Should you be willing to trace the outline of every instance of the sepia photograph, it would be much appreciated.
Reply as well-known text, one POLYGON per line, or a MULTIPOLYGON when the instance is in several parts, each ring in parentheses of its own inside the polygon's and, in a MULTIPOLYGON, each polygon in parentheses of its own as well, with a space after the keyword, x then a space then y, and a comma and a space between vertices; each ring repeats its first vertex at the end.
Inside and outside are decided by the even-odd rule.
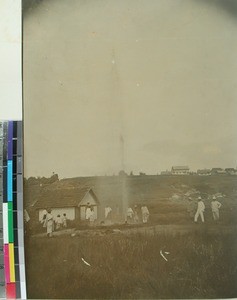
POLYGON ((23 114, 24 136, 24 223, 27 295, 29 299, 221 299, 237 297, 237 103, 237 0, 22 0, 23 26, 23 114))

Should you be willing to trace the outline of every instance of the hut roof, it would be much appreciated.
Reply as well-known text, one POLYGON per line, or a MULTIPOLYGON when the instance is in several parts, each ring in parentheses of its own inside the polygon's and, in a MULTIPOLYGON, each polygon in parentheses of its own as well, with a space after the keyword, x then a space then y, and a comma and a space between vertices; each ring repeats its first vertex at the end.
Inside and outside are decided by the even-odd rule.
POLYGON ((172 170, 189 170, 189 167, 187 166, 174 166, 173 165, 172 170))
POLYGON ((34 206, 37 209, 46 208, 50 207, 51 208, 72 207, 76 207, 80 206, 80 203, 88 193, 93 197, 97 204, 99 204, 98 198, 97 197, 91 187, 73 187, 69 188, 62 188, 51 190, 49 189, 43 190, 36 202, 34 206))

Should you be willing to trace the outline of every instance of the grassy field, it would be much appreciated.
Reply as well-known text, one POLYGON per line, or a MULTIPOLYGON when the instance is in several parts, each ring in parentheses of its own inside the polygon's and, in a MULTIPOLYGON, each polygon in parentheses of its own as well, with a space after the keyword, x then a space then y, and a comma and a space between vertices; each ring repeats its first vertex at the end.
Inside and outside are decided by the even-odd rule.
POLYGON ((27 237, 25 246, 26 252, 27 280, 28 298, 38 298, 117 299, 196 298, 218 298, 237 297, 237 241, 235 232, 227 234, 220 233, 217 226, 216 233, 211 234, 201 225, 196 225, 192 233, 181 235, 176 232, 176 235, 158 234, 149 235, 136 233, 137 234, 111 233, 92 236, 60 236, 49 239, 45 238, 27 237), (166 261, 160 256, 160 250, 168 252, 166 261), (91 265, 89 266, 83 262, 82 258, 91 265))
POLYGON ((26 181, 24 189, 24 200, 31 217, 31 222, 25 243, 28 298, 107 299, 151 299, 164 298, 168 299, 180 298, 226 298, 237 297, 237 241, 236 237, 237 211, 237 176, 156 176, 119 176, 64 179, 48 184, 43 184, 40 180, 26 181), (100 203, 99 209, 103 220, 104 207, 109 204, 113 209, 117 204, 121 209, 124 196, 129 206, 146 204, 151 212, 148 226, 138 225, 127 226, 125 229, 122 224, 107 228, 98 227, 89 229, 82 228, 80 224, 71 224, 80 234, 73 236, 69 235, 59 235, 50 239, 34 234, 45 231, 39 223, 37 212, 34 208, 33 203, 40 198, 45 190, 61 189, 62 202, 67 193, 67 189, 86 185, 92 187, 99 199, 100 203), (205 224, 194 225, 187 211, 189 191, 194 191, 193 200, 197 199, 197 195, 201 195, 206 206, 205 215, 205 224), (222 204, 219 224, 214 224, 210 206, 212 195, 217 194, 221 195, 218 199, 222 204), (160 250, 168 252, 166 262, 160 254, 160 250), (84 264, 82 258, 91 265, 84 264), (169 226, 169 230, 164 229, 169 226))

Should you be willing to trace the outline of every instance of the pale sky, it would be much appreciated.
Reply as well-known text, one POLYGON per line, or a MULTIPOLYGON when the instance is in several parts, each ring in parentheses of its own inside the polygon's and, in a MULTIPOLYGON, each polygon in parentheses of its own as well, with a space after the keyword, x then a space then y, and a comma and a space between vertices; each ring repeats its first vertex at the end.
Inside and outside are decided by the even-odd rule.
POLYGON ((236 167, 237 163, 237 8, 232 0, 85 0, 43 0, 33 9, 26 12, 24 19, 24 98, 25 146, 25 176, 49 176, 54 172, 58 173, 60 178, 68 177, 111 174, 116 173, 124 166, 126 172, 154 174, 170 168, 174 165, 188 165, 191 169, 219 167, 236 167), (124 154, 122 154, 121 135, 124 142, 124 154))

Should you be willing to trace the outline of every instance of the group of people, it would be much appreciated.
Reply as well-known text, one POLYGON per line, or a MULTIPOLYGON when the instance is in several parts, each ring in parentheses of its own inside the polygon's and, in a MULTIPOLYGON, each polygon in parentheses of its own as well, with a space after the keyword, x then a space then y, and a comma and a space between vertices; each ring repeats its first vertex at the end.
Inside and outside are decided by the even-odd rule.
MULTIPOLYGON (((204 214, 206 208, 202 198, 199 195, 198 200, 197 207, 194 206, 196 206, 195 202, 193 202, 192 198, 189 198, 190 204, 188 210, 190 214, 190 217, 194 218, 194 222, 197 223, 200 216, 202 223, 206 222, 205 221, 204 214)), ((214 195, 212 198, 211 205, 211 207, 213 218, 215 222, 219 221, 220 216, 219 211, 222 205, 216 198, 214 195)))
MULTIPOLYGON (((140 222, 141 219, 143 223, 147 223, 149 219, 150 214, 148 209, 146 205, 142 205, 140 209, 139 209, 137 205, 132 206, 134 207, 130 206, 128 207, 125 213, 125 222, 127 223, 131 223, 135 224, 140 222)), ((119 208, 117 205, 113 210, 108 204, 105 208, 105 221, 121 221, 121 219, 122 215, 119 212, 119 208)))
POLYGON ((52 237, 53 231, 57 231, 63 228, 67 228, 67 217, 65 212, 62 216, 59 213, 55 219, 52 213, 51 209, 49 209, 43 211, 43 216, 41 222, 42 223, 44 228, 46 228, 48 237, 52 237))
MULTIPOLYGON (((57 231, 63 228, 67 228, 67 217, 65 212, 62 216, 59 213, 55 218, 53 215, 51 209, 43 210, 43 216, 41 222, 43 225, 43 227, 47 229, 47 236, 52 238, 53 231, 57 231)), ((126 213, 126 223, 131 223, 135 224, 140 222, 140 218, 143 224, 148 222, 150 215, 150 213, 146 205, 142 205, 140 209, 135 204, 134 207, 128 207, 126 213)), ((205 221, 204 215, 206 207, 203 200, 200 195, 198 198, 198 203, 196 203, 190 196, 189 201, 190 201, 188 209, 191 218, 194 218, 194 222, 197 223, 200 216, 202 223, 206 222, 205 221)), ((88 203, 85 210, 85 218, 89 225, 93 226, 96 219, 96 214, 93 206, 88 203)), ((211 208, 214 221, 217 222, 220 217, 219 211, 222 205, 216 198, 214 195, 211 202, 211 208)), ((112 210, 109 206, 105 206, 105 219, 109 218, 112 212, 112 210)))
MULTIPOLYGON (((132 210, 132 207, 128 207, 127 211, 126 220, 129 223, 139 223, 140 220, 139 215, 140 215, 138 206, 136 204, 132 210)), ((142 205, 141 208, 141 213, 142 221, 143 223, 147 223, 149 219, 150 214, 148 209, 146 205, 142 205)))

